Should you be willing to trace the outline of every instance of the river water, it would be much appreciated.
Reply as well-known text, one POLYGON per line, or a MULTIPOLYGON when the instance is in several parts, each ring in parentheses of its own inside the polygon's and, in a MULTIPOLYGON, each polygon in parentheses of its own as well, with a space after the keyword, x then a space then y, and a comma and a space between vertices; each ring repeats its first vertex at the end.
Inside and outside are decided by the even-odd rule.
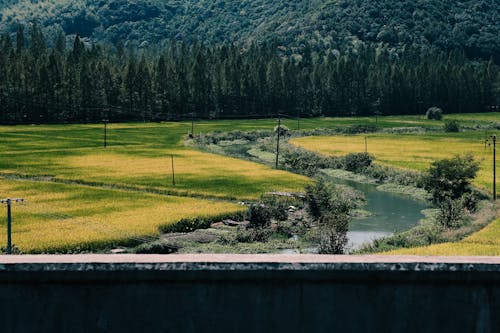
POLYGON ((349 241, 348 249, 354 249, 359 248, 362 244, 384 236, 387 236, 399 231, 403 231, 411 228, 417 224, 424 216, 421 211, 429 207, 425 202, 419 201, 407 196, 378 190, 376 185, 334 178, 334 183, 347 185, 364 193, 367 202, 363 209, 370 212, 372 216, 361 218, 354 218, 349 225, 348 239, 349 241))

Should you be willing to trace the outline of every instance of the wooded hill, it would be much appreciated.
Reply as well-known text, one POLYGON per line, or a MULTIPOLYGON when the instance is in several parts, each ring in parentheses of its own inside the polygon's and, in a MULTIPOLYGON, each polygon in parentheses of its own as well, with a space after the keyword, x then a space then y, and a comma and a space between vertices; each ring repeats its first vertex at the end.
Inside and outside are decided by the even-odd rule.
POLYGON ((471 61, 460 51, 444 52, 438 49, 407 48, 396 53, 391 48, 361 46, 354 52, 314 51, 305 44, 300 55, 289 54, 274 43, 254 44, 245 49, 235 45, 206 46, 201 43, 189 44, 175 41, 156 52, 123 48, 120 43, 116 48, 97 45, 88 47, 76 36, 71 47, 65 47, 66 36, 60 34, 48 43, 41 29, 36 25, 31 25, 26 31, 20 26, 14 39, 4 34, 0 38, 0 122, 9 123, 68 122, 95 122, 105 118, 116 121, 145 120, 166 120, 191 118, 256 117, 271 116, 281 113, 291 115, 326 115, 423 114, 429 106, 439 106, 447 112, 484 112, 499 104, 500 88, 500 70, 493 60, 471 61))
POLYGON ((286 0, 148 0, 144 1, 134 0, 0 0, 0 31, 15 32, 17 23, 38 22, 48 36, 54 37, 61 28, 67 35, 76 34, 93 42, 109 42, 115 45, 120 39, 124 43, 130 42, 136 46, 161 45, 174 38, 189 43, 197 39, 209 45, 221 43, 234 43, 247 46, 254 42, 275 41, 290 53, 300 53, 302 45, 307 44, 317 51, 336 50, 342 52, 365 45, 380 44, 397 49, 408 47, 428 48, 434 46, 443 51, 463 50, 468 58, 494 59, 498 63, 500 58, 500 5, 497 0, 286 0))
POLYGON ((0 123, 73 122, 94 122, 106 118, 114 121, 178 119, 196 117, 210 118, 271 116, 279 112, 291 115, 324 115, 423 114, 429 106, 439 106, 446 112, 485 112, 500 104, 500 7, 497 0, 384 0, 292 1, 154 0, 73 0, 0 0, 0 123))

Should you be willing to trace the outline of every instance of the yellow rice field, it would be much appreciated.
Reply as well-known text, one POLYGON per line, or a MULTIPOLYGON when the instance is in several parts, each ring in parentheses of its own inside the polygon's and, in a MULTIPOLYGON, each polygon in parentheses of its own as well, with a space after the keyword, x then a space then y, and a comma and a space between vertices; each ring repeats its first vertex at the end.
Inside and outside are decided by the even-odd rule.
POLYGON ((429 167, 432 162, 441 159, 451 157, 456 154, 472 153, 480 163, 480 170, 474 182, 475 185, 487 191, 491 191, 492 185, 492 158, 491 149, 484 144, 485 133, 477 132, 452 134, 447 133, 418 135, 404 134, 380 134, 366 135, 305 137, 292 140, 292 144, 327 155, 344 155, 349 153, 365 151, 365 136, 367 151, 374 156, 377 163, 388 165, 405 169, 410 169, 422 171, 429 167))
POLYGON ((446 243, 433 245, 425 247, 402 249, 385 253, 385 254, 404 255, 441 255, 445 256, 456 255, 498 256, 500 256, 500 218, 490 224, 480 231, 456 243, 446 243))
MULTIPOLYGON (((13 181, 0 178, 0 194, 9 193, 11 197, 26 197, 26 203, 13 204, 13 244, 24 253, 33 253, 75 250, 90 250, 107 246, 114 246, 142 237, 155 237, 159 235, 159 227, 177 222, 182 218, 211 217, 243 211, 243 206, 226 202, 197 199, 185 197, 165 196, 135 192, 105 189, 83 186, 27 181, 13 181)), ((4 217, 0 221, 0 247, 6 247, 6 223, 4 217)))

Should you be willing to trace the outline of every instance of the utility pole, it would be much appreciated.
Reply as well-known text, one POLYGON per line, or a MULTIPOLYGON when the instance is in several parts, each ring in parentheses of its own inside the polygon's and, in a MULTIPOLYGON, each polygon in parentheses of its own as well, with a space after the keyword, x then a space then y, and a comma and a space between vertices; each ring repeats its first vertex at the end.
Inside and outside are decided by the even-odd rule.
POLYGON ((297 108, 297 130, 301 129, 300 128, 300 110, 301 109, 297 108))
POLYGON ((279 153, 280 134, 281 127, 281 123, 280 114, 278 114, 278 121, 277 134, 277 138, 276 155, 275 164, 275 168, 278 169, 279 153))
POLYGON ((7 208, 7 243, 6 254, 11 254, 12 252, 12 236, 11 238, 12 230, 12 221, 11 206, 13 202, 24 202, 24 199, 20 198, 7 198, 9 199, 4 199, 0 200, 0 203, 5 204, 6 204, 7 208))
POLYGON ((104 119, 102 120, 104 124, 104 140, 103 145, 105 149, 107 146, 107 125, 109 121, 108 119, 104 119))
POLYGON ((175 156, 171 155, 171 160, 172 176, 172 185, 175 186, 175 179, 174 164, 174 157, 175 156))
POLYGON ((192 112, 191 115, 191 130, 190 137, 193 138, 194 136, 194 112, 192 112))
POLYGON ((491 143, 489 142, 490 140, 488 139, 487 138, 486 143, 488 143, 488 145, 492 145, 493 149, 493 200, 496 200, 497 198, 496 185, 496 135, 492 135, 491 137, 490 135, 491 141, 491 143))
POLYGON ((493 199, 495 200, 497 199, 496 190, 496 135, 494 135, 492 136, 493 146, 493 199))

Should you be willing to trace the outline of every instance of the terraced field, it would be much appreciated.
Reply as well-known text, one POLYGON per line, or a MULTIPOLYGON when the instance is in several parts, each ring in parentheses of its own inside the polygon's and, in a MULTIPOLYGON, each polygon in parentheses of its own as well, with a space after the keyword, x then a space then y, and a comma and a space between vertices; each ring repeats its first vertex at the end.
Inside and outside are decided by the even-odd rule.
MULTIPOLYGON (((103 128, 102 124, 78 125, 9 126, 0 126, 2 149, 0 153, 0 197, 24 197, 27 203, 14 206, 13 242, 23 252, 60 252, 90 250, 97 251, 119 245, 147 240, 159 236, 159 227, 174 223, 183 218, 211 217, 234 213, 244 209, 237 201, 255 200, 268 191, 301 191, 311 179, 254 163, 199 151, 184 145, 184 138, 191 128, 191 123, 138 123, 134 124, 109 124, 108 129, 108 147, 103 149, 103 128), (174 157, 175 186, 172 182, 171 155, 174 157)), ((452 136, 437 134, 427 139, 385 135, 371 136, 368 140, 369 151, 377 156, 380 162, 398 166, 422 169, 434 159, 447 154, 452 142, 459 148, 465 145, 484 161, 478 184, 488 189, 488 153, 484 148, 482 132, 466 132, 452 136), (395 148, 405 142, 406 147, 431 146, 419 153, 423 156, 404 154, 408 149, 395 148), (380 155, 376 154, 377 144, 393 146, 393 150, 383 156, 384 149, 380 149, 380 155)), ((401 117, 347 118, 286 119, 282 122, 291 129, 310 129, 372 124, 383 128, 420 126, 441 127, 443 122, 430 122, 418 116, 401 117)), ((212 121, 194 122, 195 133, 217 131, 271 129, 277 124, 274 119, 243 121, 212 121)), ((312 142, 309 148, 328 152, 333 140, 345 140, 334 146, 330 153, 337 154, 364 150, 364 137, 360 136, 327 138, 305 138, 294 141, 306 146, 305 142, 312 142)), ((500 114, 452 116, 463 121, 474 120, 478 125, 500 120, 500 114)), ((0 210, 0 247, 5 247, 5 214, 0 210)))
MULTIPOLYGON (((184 137, 191 125, 184 123, 163 124, 118 124, 108 126, 108 148, 102 148, 103 136, 102 125, 73 125, 0 127, 4 149, 0 153, 0 197, 24 197, 28 203, 14 207, 13 242, 23 252, 41 252, 95 250, 159 235, 158 228, 185 218, 210 217, 233 213, 245 209, 236 201, 257 199, 264 193, 270 191, 301 191, 310 180, 304 177, 255 163, 197 151, 184 146, 184 137), (174 155, 175 186, 172 181, 171 155, 174 155)), ((0 247, 6 247, 5 217, 0 219, 0 247)), ((197 124, 202 130, 211 131, 217 128, 225 128, 225 122, 218 124, 197 124)), ((259 121, 253 121, 251 128, 259 128, 259 121)), ((271 128, 269 121, 262 123, 271 128)), ((4 216, 3 208, 0 214, 4 216)))

